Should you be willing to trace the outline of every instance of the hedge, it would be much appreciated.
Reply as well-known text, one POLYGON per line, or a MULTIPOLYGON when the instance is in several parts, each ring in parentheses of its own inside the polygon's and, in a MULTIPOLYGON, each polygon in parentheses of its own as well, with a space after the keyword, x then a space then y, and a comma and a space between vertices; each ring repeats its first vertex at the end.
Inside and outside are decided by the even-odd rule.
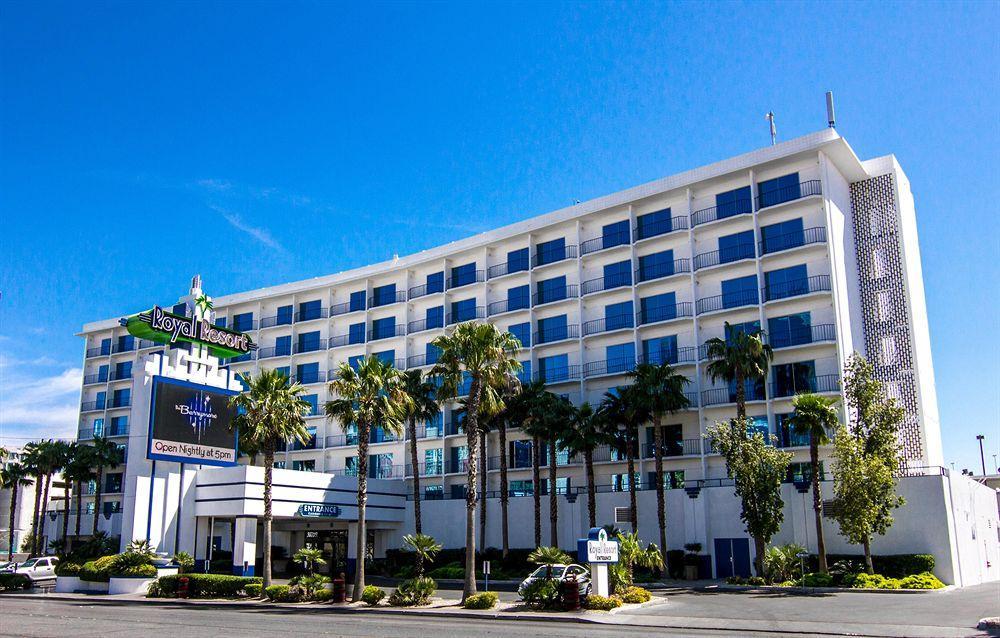
POLYGON ((386 592, 377 586, 371 585, 367 585, 362 592, 361 600, 370 606, 376 606, 386 596, 386 592))
POLYGON ((81 564, 68 560, 67 561, 59 562, 55 568, 55 574, 58 576, 78 576, 81 569, 81 564))
POLYGON ((635 604, 639 604, 647 602, 651 600, 652 594, 647 590, 643 588, 635 586, 630 586, 621 594, 621 598, 624 603, 635 604))
POLYGON ((234 598, 243 593, 247 585, 255 583, 262 583, 262 578, 215 574, 187 574, 183 575, 169 575, 161 576, 157 581, 162 597, 176 597, 180 578, 188 578, 188 596, 192 598, 234 598))
POLYGON ((151 564, 145 564, 112 569, 110 573, 110 577, 123 578, 156 578, 158 573, 156 567, 151 564))
MULTIPOLYGON (((933 571, 935 564, 934 556, 929 554, 897 554, 893 555, 873 555, 872 559, 874 571, 885 576, 896 578, 933 571)), ((827 554, 828 564, 832 565, 837 562, 845 560, 864 565, 864 555, 851 555, 827 554)), ((818 558, 813 554, 807 560, 807 566, 810 571, 818 571, 818 558)))
POLYGON ((79 571, 79 578, 84 581, 93 582, 108 582, 110 578, 110 571, 118 555, 109 555, 97 559, 93 561, 89 561, 83 564, 79 571))
POLYGON ((488 591, 472 595, 466 598, 464 605, 465 609, 491 609, 498 603, 498 595, 496 592, 488 591))
POLYGON ((0 573, 0 591, 9 591, 27 589, 31 588, 31 583, 30 579, 22 574, 8 573, 0 573))
POLYGON ((249 583, 244 586, 244 590, 247 596, 257 598, 261 596, 262 592, 262 583, 249 583))
POLYGON ((622 606, 622 601, 618 596, 605 597, 594 594, 590 594, 585 600, 583 605, 590 610, 596 610, 607 611, 622 606))
POLYGON ((264 589, 264 593, 269 600, 273 602, 299 602, 301 599, 301 591, 297 588, 293 588, 287 585, 271 585, 264 589))

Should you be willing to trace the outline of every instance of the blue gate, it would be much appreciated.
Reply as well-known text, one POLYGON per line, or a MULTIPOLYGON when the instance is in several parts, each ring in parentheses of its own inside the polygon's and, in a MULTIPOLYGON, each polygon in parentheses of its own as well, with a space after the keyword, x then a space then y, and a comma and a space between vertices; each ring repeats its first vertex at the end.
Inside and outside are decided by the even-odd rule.
POLYGON ((751 577, 751 566, 749 544, 749 538, 715 538, 714 543, 714 550, 716 578, 725 578, 733 575, 744 577, 751 577))

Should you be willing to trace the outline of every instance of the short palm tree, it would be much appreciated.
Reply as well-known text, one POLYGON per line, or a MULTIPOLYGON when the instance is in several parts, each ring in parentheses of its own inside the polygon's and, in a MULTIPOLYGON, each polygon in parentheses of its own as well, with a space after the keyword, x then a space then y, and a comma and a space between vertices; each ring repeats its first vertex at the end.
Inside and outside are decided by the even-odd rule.
POLYGON ((522 367, 515 357, 521 343, 510 333, 501 331, 491 324, 472 321, 457 325, 452 334, 439 337, 432 342, 440 351, 439 360, 430 373, 442 379, 439 396, 444 399, 456 399, 459 387, 467 377, 470 381, 465 424, 467 440, 468 460, 466 506, 466 561, 462 603, 477 592, 475 574, 476 537, 475 530, 475 511, 477 504, 478 465, 475 453, 479 416, 483 414, 498 414, 503 408, 503 390, 517 383, 516 375, 522 367))
POLYGON ((527 557, 530 563, 546 566, 546 579, 551 578, 552 568, 555 565, 565 565, 572 562, 572 558, 558 547, 553 546, 543 547, 535 548, 527 557))
POLYGON ((418 421, 428 422, 437 417, 440 410, 435 397, 436 387, 433 383, 423 377, 419 369, 412 369, 403 373, 403 382, 404 390, 409 398, 406 411, 407 431, 407 437, 410 441, 410 458, 413 474, 414 518, 415 534, 420 535, 422 531, 420 500, 420 468, 418 463, 416 426, 418 421))
POLYGON ((322 550, 315 548, 302 548, 293 555, 294 562, 302 563, 303 567, 308 571, 310 575, 313 574, 316 566, 326 565, 326 561, 322 556, 322 550))
POLYGON ((81 534, 83 484, 88 483, 95 478, 93 451, 91 446, 83 444, 76 444, 73 451, 73 456, 64 470, 64 478, 68 486, 72 485, 72 490, 76 498, 75 537, 79 538, 81 534))
POLYGON ((358 447, 356 468, 358 491, 358 517, 355 578, 353 596, 355 602, 360 601, 365 585, 365 562, 367 539, 365 516, 367 499, 368 449, 372 427, 378 425, 387 432, 398 436, 402 434, 410 399, 406 393, 402 374, 390 364, 377 357, 365 357, 358 365, 356 369, 346 362, 340 365, 336 379, 329 384, 330 393, 339 397, 325 403, 325 412, 328 419, 337 420, 345 431, 353 424, 357 427, 358 447))
POLYGON ((748 380, 765 380, 770 363, 773 359, 773 352, 771 346, 765 343, 763 332, 758 329, 747 333, 740 329, 733 329, 727 321, 724 328, 728 339, 713 338, 706 341, 708 358, 710 362, 707 367, 707 372, 713 381, 721 379, 729 383, 735 383, 737 418, 742 419, 746 417, 746 389, 745 385, 748 380))
POLYGON ((594 411, 593 407, 589 403, 585 402, 573 411, 571 427, 567 428, 564 434, 564 443, 567 449, 574 455, 582 455, 584 460, 587 486, 588 508, 588 525, 591 529, 596 526, 596 491, 594 469, 594 453, 597 448, 610 442, 606 429, 602 421, 602 415, 594 411))
POLYGON ((835 407, 836 399, 825 397, 810 393, 796 395, 793 399, 794 411, 790 419, 792 428, 797 435, 809 436, 811 476, 819 565, 819 571, 825 573, 827 569, 825 539, 822 524, 823 508, 820 481, 819 458, 819 446, 829 443, 828 433, 833 431, 838 423, 838 414, 835 407))
POLYGON ((0 489, 7 489, 10 493, 10 505, 8 530, 9 534, 8 561, 13 560, 14 546, 15 515, 21 488, 30 486, 34 483, 29 468, 19 463, 8 463, 0 471, 0 489))
POLYGON ((657 515, 660 547, 666 547, 666 531, 663 456, 663 437, 662 422, 665 415, 675 413, 685 408, 690 404, 682 389, 690 382, 688 378, 676 372, 669 364, 664 363, 656 365, 644 363, 628 374, 634 382, 632 395, 641 403, 645 411, 651 415, 654 431, 654 450, 657 504, 657 515))
POLYGON ((415 554, 415 575, 417 579, 423 577, 425 563, 431 563, 441 550, 443 546, 432 537, 424 534, 416 534, 414 535, 407 535, 403 537, 404 544, 412 550, 415 554))
POLYGON ((637 455, 639 426, 650 419, 643 402, 634 397, 634 386, 620 386, 611 391, 606 392, 599 408, 599 412, 616 449, 625 454, 627 467, 627 481, 630 498, 630 524, 634 534, 638 528, 635 461, 637 455))
POLYGON ((98 525, 101 502, 102 483, 105 469, 116 469, 123 460, 118 446, 105 437, 95 436, 92 442, 91 459, 94 465, 94 479, 95 483, 94 506, 91 535, 96 537, 98 530, 98 525))
POLYGON ((634 579, 634 568, 639 567, 650 569, 664 569, 663 552, 653 543, 648 543, 644 547, 636 532, 630 533, 620 533, 616 536, 619 543, 619 562, 613 565, 612 574, 617 589, 632 586, 634 579))
POLYGON ((301 397, 304 387, 299 384, 290 384, 287 376, 277 370, 264 370, 256 375, 240 374, 241 379, 246 390, 230 399, 230 404, 240 410, 232 426, 238 428, 241 438, 263 452, 264 460, 263 583, 264 588, 271 584, 272 496, 273 469, 276 450, 280 443, 296 440, 304 444, 311 440, 303 417, 311 411, 312 405, 301 397))

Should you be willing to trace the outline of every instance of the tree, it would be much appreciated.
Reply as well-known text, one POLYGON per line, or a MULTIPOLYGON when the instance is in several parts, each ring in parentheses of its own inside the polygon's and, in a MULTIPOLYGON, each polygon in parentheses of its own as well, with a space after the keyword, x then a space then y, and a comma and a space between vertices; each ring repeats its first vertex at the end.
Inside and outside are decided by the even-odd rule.
POLYGON ((543 411, 538 422, 541 426, 544 438, 548 446, 548 463, 549 469, 548 486, 550 510, 550 545, 558 548, 558 513, 557 462, 558 450, 571 424, 575 411, 569 400, 547 392, 546 400, 541 406, 543 411))
POLYGON ((896 494, 896 474, 903 462, 901 446, 898 439, 898 431, 905 413, 895 400, 886 396, 881 383, 875 378, 872 366, 861 355, 855 354, 849 360, 845 370, 845 393, 850 426, 839 425, 834 439, 833 466, 834 492, 837 505, 834 517, 837 521, 842 535, 851 542, 863 545, 867 573, 874 573, 871 555, 871 541, 873 534, 884 535, 893 522, 892 510, 905 504, 904 499, 896 494))
POLYGON ((413 471, 414 521, 415 534, 420 535, 422 531, 421 511, 420 470, 418 462, 416 425, 418 421, 429 422, 438 415, 440 409, 435 398, 436 386, 428 380, 424 379, 419 368, 403 372, 403 388, 410 401, 406 404, 406 418, 410 443, 410 458, 413 471))
POLYGON ((456 399, 458 388, 467 376, 469 380, 469 391, 465 424, 467 440, 468 462, 466 504, 466 564, 462 603, 477 592, 475 574, 475 510, 477 503, 478 466, 475 451, 480 413, 497 414, 503 407, 503 389, 517 383, 516 375, 522 367, 515 357, 520 344, 512 334, 498 330, 494 325, 472 321, 459 324, 451 335, 440 336, 432 342, 440 351, 439 360, 430 373, 443 379, 439 395, 443 399, 456 399))
POLYGON ((663 438, 662 422, 665 415, 675 413, 687 407, 690 403, 683 391, 684 386, 690 382, 688 378, 676 372, 670 365, 665 363, 657 365, 642 363, 628 376, 634 380, 632 396, 642 405, 644 411, 650 414, 654 430, 655 488, 657 499, 657 518, 659 530, 659 543, 661 548, 666 548, 665 496, 664 488, 663 449, 664 445, 663 438))
POLYGON ((565 565, 572 562, 572 558, 556 546, 542 547, 535 548, 528 556, 527 560, 534 564, 546 566, 546 579, 550 579, 553 565, 565 565))
POLYGON ((635 386, 620 386, 611 391, 606 392, 599 409, 608 432, 613 438, 613 444, 618 453, 625 453, 627 466, 627 481, 630 498, 630 523, 633 533, 637 533, 638 521, 637 510, 635 461, 638 447, 638 427, 649 420, 649 415, 644 404, 633 396, 635 386))
POLYGON ((8 561, 13 560, 14 544, 15 515, 21 488, 30 486, 34 483, 29 468, 24 465, 16 463, 8 463, 0 471, 0 488, 10 490, 9 535, 8 561))
POLYGON ((783 521, 783 501, 780 489, 792 455, 769 444, 761 433, 753 430, 749 419, 732 419, 729 423, 718 423, 707 430, 707 435, 715 449, 725 458, 728 475, 734 480, 736 496, 741 499, 741 518, 755 545, 755 571, 760 576, 764 576, 763 557, 767 543, 780 528, 783 521))
POLYGON ((83 490, 82 486, 95 478, 93 449, 90 445, 75 444, 72 458, 67 465, 64 471, 64 478, 68 486, 73 485, 72 490, 76 497, 75 537, 80 537, 81 533, 82 504, 83 490))
POLYGON ((306 388, 297 383, 290 385, 288 376, 276 370, 263 370, 256 375, 244 374, 239 375, 246 390, 230 398, 230 404, 240 410, 231 427, 237 428, 241 439, 262 452, 264 457, 263 587, 271 585, 272 505, 273 470, 275 451, 280 443, 296 440, 304 444, 311 440, 303 417, 312 410, 312 405, 300 396, 306 388))
POLYGON ((432 537, 424 534, 416 534, 414 535, 407 535, 403 537, 404 544, 412 550, 415 554, 415 578, 421 578, 424 576, 424 565, 433 561, 440 550, 444 547, 432 537))
POLYGON ((102 483, 105 469, 116 469, 122 460, 122 455, 117 445, 105 437, 95 436, 92 443, 91 459, 95 469, 95 481, 94 508, 92 526, 92 536, 97 536, 101 501, 102 483))
POLYGON ((619 563, 609 565, 609 574, 613 593, 621 594, 634 583, 634 568, 639 567, 650 569, 664 569, 663 552, 653 543, 648 543, 644 547, 636 532, 624 533, 618 532, 617 537, 619 544, 619 563))
POLYGON ((31 543, 28 551, 31 555, 35 555, 44 550, 43 541, 45 508, 47 499, 48 483, 52 473, 55 461, 54 441, 50 439, 27 443, 25 447, 23 462, 35 478, 35 488, 31 538, 31 543))
MULTIPOLYGON (((512 423, 517 424, 525 435, 531 436, 532 495, 534 519, 534 543, 536 547, 541 545, 540 494, 540 467, 541 427, 535 427, 537 417, 542 411, 541 405, 547 392, 543 381, 539 380, 522 387, 521 392, 510 399, 505 410, 512 423)), ((502 516, 506 517, 506 475, 507 471, 506 454, 505 448, 501 460, 501 506, 502 516)))
POLYGON ((593 407, 589 403, 585 402, 575 409, 572 417, 571 426, 564 434, 564 443, 567 449, 574 455, 582 455, 584 460, 587 486, 588 508, 588 520, 590 528, 596 527, 596 492, 594 470, 594 452, 599 446, 610 443, 608 435, 602 420, 602 415, 594 411, 593 407))
POLYGON ((751 380, 762 380, 766 378, 768 367, 773 358, 773 350, 768 344, 764 343, 763 334, 759 329, 747 333, 740 329, 733 329, 727 321, 725 327, 726 339, 713 338, 706 341, 708 358, 711 360, 706 369, 711 379, 715 381, 722 379, 729 383, 735 383, 737 418, 742 419, 746 417, 746 381, 751 380))
POLYGON ((507 434, 508 422, 514 422, 516 414, 512 409, 520 402, 520 398, 523 393, 520 383, 508 385, 502 397, 504 408, 491 420, 498 433, 499 444, 500 494, 502 557, 506 560, 509 554, 509 521, 508 510, 509 500, 507 434))
POLYGON ((358 448, 357 455, 358 517, 356 553, 356 564, 353 601, 360 601, 365 585, 365 561, 367 549, 367 537, 365 517, 367 498, 368 458, 371 429, 377 425, 387 432, 397 436, 402 434, 410 400, 405 390, 402 374, 389 363, 373 356, 362 359, 356 369, 346 362, 340 365, 336 379, 330 383, 330 391, 338 397, 325 403, 326 418, 339 421, 345 432, 353 424, 357 426, 358 448))
POLYGON ((322 550, 315 548, 302 548, 293 555, 293 560, 302 564, 311 576, 313 574, 316 566, 326 565, 326 561, 322 556, 322 550))
POLYGON ((837 400, 810 393, 796 395, 793 399, 794 411, 790 420, 792 429, 797 435, 809 437, 811 478, 818 553, 819 572, 827 573, 826 545, 822 523, 823 510, 820 479, 819 446, 829 443, 828 433, 833 431, 839 423, 835 406, 837 400))

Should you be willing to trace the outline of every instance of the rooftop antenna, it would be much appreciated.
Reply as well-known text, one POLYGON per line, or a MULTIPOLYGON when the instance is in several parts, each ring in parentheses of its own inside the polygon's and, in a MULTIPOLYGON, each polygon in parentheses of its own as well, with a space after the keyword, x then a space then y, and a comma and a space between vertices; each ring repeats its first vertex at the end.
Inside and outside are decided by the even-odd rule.
POLYGON ((826 104, 828 120, 828 124, 829 128, 835 128, 835 117, 833 95, 832 91, 826 91, 826 104))
POLYGON ((776 144, 776 134, 775 119, 775 115, 773 111, 769 111, 764 117, 769 121, 770 128, 771 144, 772 146, 776 144))

